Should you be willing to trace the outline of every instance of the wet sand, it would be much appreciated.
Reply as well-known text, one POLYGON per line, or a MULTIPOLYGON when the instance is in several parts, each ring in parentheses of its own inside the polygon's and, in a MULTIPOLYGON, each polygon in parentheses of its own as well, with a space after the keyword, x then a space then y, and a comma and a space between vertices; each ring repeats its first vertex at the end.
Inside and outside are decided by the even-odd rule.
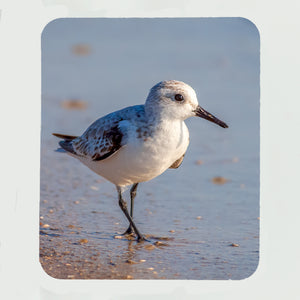
MULTIPOLYGON (((48 158, 53 164, 48 169, 42 190, 40 229, 40 260, 45 271, 54 278, 77 279, 90 278, 109 279, 239 279, 252 273, 256 268, 258 257, 258 227, 259 221, 255 212, 248 212, 249 205, 244 206, 246 202, 231 198, 229 190, 234 189, 244 201, 248 189, 230 181, 220 185, 201 177, 202 169, 205 165, 199 166, 188 158, 181 170, 170 170, 165 174, 150 182, 140 185, 136 199, 134 216, 137 225, 150 241, 138 243, 134 240, 128 240, 120 235, 129 226, 118 205, 117 194, 113 185, 94 174, 71 157, 50 150, 49 154, 53 159, 48 158), (186 175, 188 165, 199 172, 200 188, 194 188, 195 182, 184 180, 180 183, 179 178, 186 175), (200 192, 205 184, 207 192, 200 192)), ((224 166, 237 165, 233 162, 224 162, 224 166)), ((129 200, 128 190, 126 195, 129 200)))

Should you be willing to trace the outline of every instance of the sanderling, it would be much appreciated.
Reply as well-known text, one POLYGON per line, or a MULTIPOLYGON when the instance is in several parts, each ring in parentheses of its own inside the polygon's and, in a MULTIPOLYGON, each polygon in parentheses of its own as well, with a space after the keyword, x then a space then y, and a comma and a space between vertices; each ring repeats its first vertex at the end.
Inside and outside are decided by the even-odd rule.
POLYGON ((124 234, 136 234, 138 241, 145 240, 133 221, 133 208, 138 184, 152 179, 170 168, 177 169, 181 164, 189 143, 189 132, 184 120, 193 116, 197 116, 215 123, 224 128, 228 127, 225 123, 206 111, 198 105, 197 97, 193 88, 181 81, 170 80, 160 82, 151 89, 144 105, 131 106, 109 114, 97 120, 80 136, 73 136, 54 133, 54 135, 65 140, 58 143, 67 153, 76 158, 96 173, 116 185, 118 195, 119 205, 129 222, 129 226, 124 234), (127 205, 122 196, 123 187, 131 185, 130 194, 131 202, 130 215, 127 209, 127 205))

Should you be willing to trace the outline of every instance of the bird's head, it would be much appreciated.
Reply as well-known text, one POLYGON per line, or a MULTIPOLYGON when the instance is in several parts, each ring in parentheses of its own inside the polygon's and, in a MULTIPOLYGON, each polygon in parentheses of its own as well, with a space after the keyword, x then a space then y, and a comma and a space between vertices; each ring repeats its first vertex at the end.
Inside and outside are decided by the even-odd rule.
POLYGON ((162 81, 152 87, 147 98, 145 106, 146 106, 146 111, 152 111, 159 115, 163 118, 183 120, 193 116, 197 116, 205 119, 215 123, 224 128, 228 127, 225 123, 206 111, 201 107, 199 106, 196 94, 193 88, 187 84, 183 82, 174 80, 170 80, 166 81, 162 81))

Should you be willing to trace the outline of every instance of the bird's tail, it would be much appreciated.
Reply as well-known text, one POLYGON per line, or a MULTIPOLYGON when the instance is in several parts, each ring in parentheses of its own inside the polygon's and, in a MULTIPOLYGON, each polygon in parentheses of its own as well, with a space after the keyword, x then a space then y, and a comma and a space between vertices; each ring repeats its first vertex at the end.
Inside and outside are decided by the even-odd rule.
POLYGON ((79 136, 74 136, 62 134, 57 133, 53 133, 51 134, 59 138, 63 139, 67 141, 70 141, 78 137, 79 136))
POLYGON ((55 136, 59 138, 64 139, 64 140, 59 142, 59 144, 62 148, 57 149, 56 152, 69 152, 73 154, 77 154, 76 153, 73 148, 72 144, 72 140, 73 140, 77 138, 77 136, 65 135, 66 134, 51 133, 55 136))

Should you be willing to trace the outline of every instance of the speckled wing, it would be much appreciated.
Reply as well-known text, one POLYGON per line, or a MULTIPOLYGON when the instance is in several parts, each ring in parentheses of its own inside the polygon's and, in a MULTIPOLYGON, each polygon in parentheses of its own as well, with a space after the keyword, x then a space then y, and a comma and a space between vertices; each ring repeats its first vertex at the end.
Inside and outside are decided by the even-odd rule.
POLYGON ((107 116, 96 121, 85 131, 83 135, 71 141, 72 149, 76 155, 89 158, 95 161, 99 161, 104 159, 110 156, 120 149, 122 145, 123 133, 119 127, 119 122, 123 120, 119 115, 119 117, 115 115, 113 118, 111 116, 107 116))
POLYGON ((60 146, 66 151, 76 156, 88 158, 95 161, 100 161, 116 153, 122 146, 126 145, 128 127, 132 126, 132 124, 137 122, 144 114, 144 105, 137 105, 135 106, 131 106, 107 115, 97 120, 92 124, 88 128, 82 135, 78 137, 55 133, 54 135, 65 140, 59 142, 60 146))

